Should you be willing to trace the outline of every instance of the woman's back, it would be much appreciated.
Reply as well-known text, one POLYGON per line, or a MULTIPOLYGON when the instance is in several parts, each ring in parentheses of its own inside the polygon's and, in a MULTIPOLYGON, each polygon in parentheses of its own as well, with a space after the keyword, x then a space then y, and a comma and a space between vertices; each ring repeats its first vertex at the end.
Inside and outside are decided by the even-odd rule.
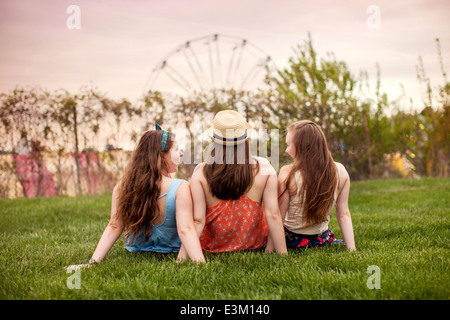
POLYGON ((201 222, 197 224, 198 233, 201 237, 203 249, 214 252, 256 249, 263 247, 268 237, 268 231, 270 231, 270 238, 276 251, 282 253, 287 253, 279 211, 277 197, 277 179, 276 172, 266 159, 251 156, 251 150, 249 141, 252 127, 239 113, 233 110, 223 110, 216 114, 213 121, 213 126, 206 131, 212 140, 206 162, 198 166, 191 177, 191 187, 194 205, 194 219, 201 222))
POLYGON ((173 134, 156 125, 156 130, 146 131, 140 139, 124 172, 122 179, 113 190, 110 220, 89 263, 102 261, 124 230, 127 247, 130 251, 144 251, 177 252, 183 244, 183 254, 178 255, 179 260, 183 260, 189 257, 194 261, 205 262, 192 216, 192 199, 189 184, 179 179, 172 179, 169 175, 176 172, 182 156, 173 134))
POLYGON ((205 164, 201 164, 196 170, 193 177, 199 181, 203 190, 206 210, 205 217, 205 227, 200 238, 203 250, 210 252, 217 252, 260 249, 265 245, 269 231, 267 222, 265 218, 262 206, 262 202, 266 184, 270 176, 267 172, 272 168, 272 178, 277 177, 273 175, 275 172, 267 160, 262 158, 254 158, 254 163, 255 175, 252 183, 242 195, 237 199, 220 199, 213 195, 211 191, 203 171, 205 164), (259 170, 256 172, 256 160, 259 164, 259 170))
POLYGON ((176 194, 179 187, 183 182, 183 180, 164 177, 162 183, 161 193, 158 198, 158 214, 157 218, 152 225, 152 232, 148 238, 141 234, 135 243, 125 246, 127 250, 132 252, 143 251, 170 252, 178 252, 180 248, 181 244, 177 229, 176 216, 176 194))
POLYGON ((172 183, 175 179, 170 178, 166 177, 163 177, 161 182, 161 186, 160 191, 158 197, 157 205, 158 209, 158 215, 153 224, 155 225, 159 225, 164 221, 165 217, 167 194, 172 183))
POLYGON ((334 206, 339 192, 338 187, 340 183, 339 167, 337 163, 335 163, 338 178, 335 186, 334 187, 334 201, 329 209, 329 213, 326 220, 315 224, 307 224, 303 218, 303 208, 296 205, 302 201, 299 195, 299 191, 302 185, 302 177, 300 171, 295 172, 295 177, 289 187, 289 207, 284 222, 285 227, 289 230, 298 234, 311 235, 324 233, 328 229, 328 225, 331 215, 334 206))
POLYGON ((209 252, 219 252, 260 249, 265 245, 268 234, 268 226, 262 210, 262 203, 253 200, 244 193, 239 199, 235 200, 231 199, 227 200, 222 200, 214 206, 207 207, 206 212, 205 227, 200 238, 202 249, 209 252))
MULTIPOLYGON (((253 157, 255 163, 251 166, 256 170, 256 161, 258 161, 260 168, 254 178, 253 184, 246 189, 245 194, 252 200, 257 202, 261 202, 263 197, 264 190, 269 174, 266 173, 271 167, 269 161, 266 159, 258 157, 253 157)), ((202 163, 195 169, 201 171, 203 174, 199 175, 202 186, 205 193, 206 206, 211 207, 216 205, 224 199, 220 199, 213 195, 211 191, 205 176, 203 173, 204 163, 202 163)))

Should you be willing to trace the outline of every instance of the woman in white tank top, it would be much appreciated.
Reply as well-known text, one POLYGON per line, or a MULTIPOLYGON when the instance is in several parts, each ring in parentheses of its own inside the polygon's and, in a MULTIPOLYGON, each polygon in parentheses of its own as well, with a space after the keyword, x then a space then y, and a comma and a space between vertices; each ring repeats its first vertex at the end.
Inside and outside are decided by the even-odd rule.
POLYGON ((342 240, 334 239, 334 233, 328 229, 328 225, 334 205, 336 208, 336 216, 347 248, 351 251, 356 250, 351 217, 348 207, 348 199, 350 187, 350 178, 345 168, 341 163, 334 162, 331 154, 328 149, 326 139, 320 127, 312 121, 302 120, 291 124, 288 128, 286 138, 287 147, 286 152, 293 158, 293 163, 281 168, 279 175, 279 205, 285 229, 286 243, 288 247, 321 247, 333 243, 342 243, 342 240))

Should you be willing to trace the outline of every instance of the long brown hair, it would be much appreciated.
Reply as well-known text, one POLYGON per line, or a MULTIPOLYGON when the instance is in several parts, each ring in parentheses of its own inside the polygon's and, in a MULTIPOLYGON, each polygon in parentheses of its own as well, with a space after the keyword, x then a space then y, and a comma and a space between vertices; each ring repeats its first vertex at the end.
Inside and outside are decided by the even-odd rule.
POLYGON ((252 165, 249 147, 249 142, 248 140, 243 143, 233 146, 227 146, 214 142, 210 146, 214 149, 210 151, 210 155, 206 162, 204 169, 204 174, 209 186, 211 193, 217 198, 223 200, 227 200, 231 199, 236 200, 253 185, 255 175, 259 172, 259 163, 255 158, 256 166, 252 165))
POLYGON ((297 191, 299 191, 299 203, 296 204, 297 208, 303 212, 303 222, 307 224, 317 224, 326 221, 334 201, 334 194, 337 183, 337 170, 335 166, 333 158, 328 148, 326 138, 320 127, 312 121, 302 120, 294 123, 289 126, 287 130, 292 134, 295 151, 295 155, 294 162, 285 182, 287 188, 297 172, 300 172, 302 180, 301 187, 297 186, 297 191))
POLYGON ((168 173, 169 165, 163 154, 167 154, 173 143, 174 135, 169 133, 165 149, 161 151, 163 130, 151 130, 144 133, 140 139, 137 146, 133 152, 120 183, 118 204, 117 207, 117 216, 122 218, 125 229, 125 237, 131 244, 135 243, 138 237, 142 232, 145 238, 149 237, 152 232, 152 225, 159 213, 157 202, 161 187, 161 183, 163 175, 168 173))

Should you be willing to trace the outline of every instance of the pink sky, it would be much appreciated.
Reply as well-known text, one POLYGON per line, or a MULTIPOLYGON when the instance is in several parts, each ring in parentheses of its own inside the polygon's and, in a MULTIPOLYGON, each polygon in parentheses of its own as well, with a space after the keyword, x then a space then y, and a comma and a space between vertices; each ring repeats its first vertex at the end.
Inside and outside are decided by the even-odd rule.
POLYGON ((218 33, 247 39, 271 56, 278 68, 285 66, 292 53, 292 47, 305 42, 309 31, 319 55, 324 57, 328 51, 334 52, 337 58, 346 62, 356 76, 362 70, 366 70, 372 83, 376 80, 376 63, 380 65, 382 90, 393 100, 402 94, 400 83, 405 87, 406 95, 413 98, 416 105, 420 105, 422 100, 419 84, 416 78, 416 67, 419 55, 423 57, 425 69, 434 87, 444 82, 439 66, 435 38, 439 37, 447 73, 450 65, 450 0, 421 1, 403 0, 399 1, 353 0, 349 1, 325 0, 308 1, 292 0, 239 0, 217 1, 195 0, 158 1, 154 0, 82 0, 20 0, 14 1, 0 0, 0 92, 7 92, 17 86, 37 85, 50 90, 63 88, 75 93, 82 86, 92 84, 112 98, 125 98, 134 101, 141 97, 152 70, 167 54, 187 40, 218 33), (70 4, 77 4, 81 10, 81 29, 69 30, 65 24, 69 16, 65 11, 70 4), (380 7, 381 30, 370 30, 365 23, 370 15, 366 11, 371 4, 380 7))

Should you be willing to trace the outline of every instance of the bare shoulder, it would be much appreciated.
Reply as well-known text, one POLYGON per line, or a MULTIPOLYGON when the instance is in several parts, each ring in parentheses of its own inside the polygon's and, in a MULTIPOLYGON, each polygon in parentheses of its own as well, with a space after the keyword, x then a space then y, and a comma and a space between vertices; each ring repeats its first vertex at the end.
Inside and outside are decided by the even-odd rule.
POLYGON ((276 171, 271 164, 266 158, 260 157, 254 157, 254 159, 258 162, 260 167, 260 171, 259 174, 262 175, 276 175, 276 171))
POLYGON ((342 189, 346 183, 350 183, 350 177, 344 165, 338 162, 335 162, 339 172, 339 190, 343 190, 342 189))
MULTIPOLYGON (((291 164, 290 164, 282 167, 279 171, 278 180, 284 185, 285 182, 291 170, 293 165, 291 164)), ((292 180, 290 188, 292 188, 293 183, 294 184, 292 180)))
POLYGON ((253 156, 253 159, 257 160, 260 165, 270 165, 270 163, 268 159, 261 157, 257 156, 253 156))
POLYGON ((182 180, 178 189, 183 188, 181 189, 185 189, 183 190, 190 188, 190 183, 187 181, 183 179, 182 180))
POLYGON ((203 170, 205 163, 205 162, 203 162, 199 164, 194 168, 194 173, 196 172, 200 172, 199 171, 201 172, 203 170))
POLYGON ((336 165, 339 171, 339 174, 342 180, 342 177, 348 179, 349 179, 349 175, 344 165, 338 162, 335 162, 336 165))
MULTIPOLYGON (((293 167, 293 164, 289 164, 282 167, 279 172, 278 179, 279 184, 283 189, 285 186, 285 184, 288 177, 293 167)), ((289 184, 288 189, 289 189, 289 193, 292 197, 297 191, 297 187, 295 179, 292 179, 289 184)))
POLYGON ((198 164, 195 168, 192 175, 191 180, 191 181, 196 180, 202 180, 204 177, 203 170, 205 165, 204 161, 203 163, 198 164))
POLYGON ((182 180, 175 194, 176 198, 182 199, 188 197, 188 195, 190 199, 191 195, 191 190, 189 182, 185 180, 182 180))
POLYGON ((287 165, 286 165, 282 167, 281 168, 279 172, 279 176, 282 177, 282 176, 284 177, 288 175, 288 174, 291 170, 293 165, 291 164, 287 165))
POLYGON ((120 180, 115 186, 112 193, 113 198, 118 197, 118 196, 120 193, 120 191, 121 185, 120 180))

